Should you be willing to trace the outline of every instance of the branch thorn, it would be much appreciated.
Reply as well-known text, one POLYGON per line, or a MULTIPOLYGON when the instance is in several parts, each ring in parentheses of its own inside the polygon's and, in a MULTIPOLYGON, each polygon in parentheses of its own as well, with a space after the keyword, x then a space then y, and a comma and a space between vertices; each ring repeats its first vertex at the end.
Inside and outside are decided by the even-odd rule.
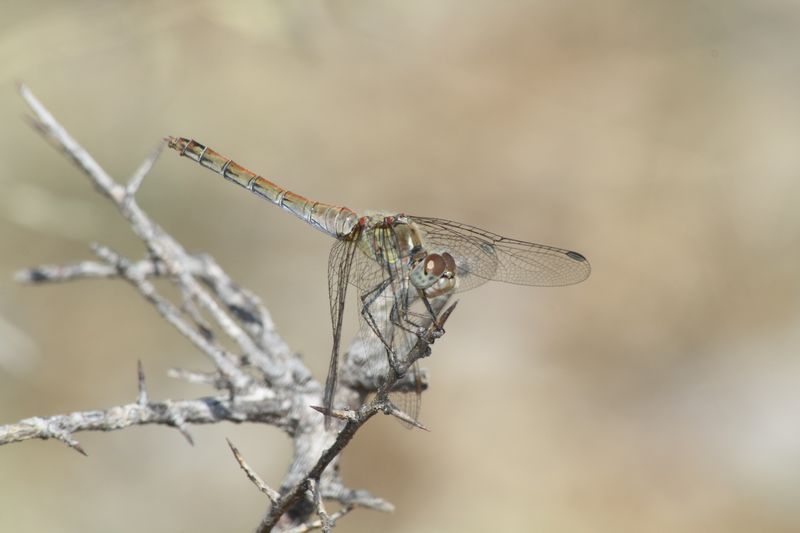
POLYGON ((140 187, 143 180, 150 171, 156 161, 159 157, 166 143, 162 139, 141 164, 125 186, 125 195, 126 199, 132 199, 140 187))
POLYGON ((253 484, 255 484, 258 489, 267 496, 271 503, 274 504, 280 499, 280 494, 276 491, 265 484, 255 472, 247 464, 239 451, 229 439, 226 440, 235 458, 244 472, 253 484))
POLYGON ((346 410, 328 409, 322 406, 309 405, 309 407, 317 411, 326 416, 330 416, 341 420, 350 421, 354 421, 357 417, 355 411, 350 410, 346 410))
POLYGON ((137 364, 138 386, 138 390, 137 403, 141 406, 146 406, 149 400, 146 388, 145 377, 142 361, 138 359, 137 364))
POLYGON ((388 400, 384 408, 384 413, 395 417, 404 423, 425 431, 430 431, 430 429, 416 420, 411 416, 400 409, 388 400))

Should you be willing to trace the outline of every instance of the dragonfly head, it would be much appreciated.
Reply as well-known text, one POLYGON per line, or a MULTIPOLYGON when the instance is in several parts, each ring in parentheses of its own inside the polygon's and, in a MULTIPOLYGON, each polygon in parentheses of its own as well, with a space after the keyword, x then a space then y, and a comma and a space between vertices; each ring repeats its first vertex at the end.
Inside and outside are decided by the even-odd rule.
POLYGON ((451 291, 456 287, 456 263, 453 257, 447 251, 441 254, 433 253, 425 256, 414 265, 410 273, 410 281, 417 288, 425 291, 426 296, 433 297, 441 295, 451 291))

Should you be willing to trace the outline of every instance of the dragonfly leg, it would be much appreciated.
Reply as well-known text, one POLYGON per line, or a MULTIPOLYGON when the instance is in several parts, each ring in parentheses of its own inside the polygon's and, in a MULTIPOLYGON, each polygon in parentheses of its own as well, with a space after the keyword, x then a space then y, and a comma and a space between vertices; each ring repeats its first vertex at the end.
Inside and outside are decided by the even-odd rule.
MULTIPOLYGON (((415 334, 419 337, 422 333, 429 325, 429 323, 419 322, 412 319, 413 314, 422 317, 418 313, 409 313, 410 303, 407 299, 403 306, 394 303, 390 319, 393 325, 411 334, 415 334)), ((417 294, 423 302, 432 322, 437 329, 441 329, 435 312, 427 296, 420 290, 417 294)))
POLYGON ((396 372, 398 376, 402 376, 405 372, 398 363, 398 359, 393 348, 386 339, 384 334, 380 329, 373 315, 369 310, 369 306, 365 305, 361 311, 362 316, 367 324, 384 346, 388 361, 391 368, 396 372))
POLYGON ((398 371, 397 363, 394 351, 378 324, 370 309, 380 296, 392 282, 392 278, 389 277, 361 296, 362 307, 360 312, 365 322, 385 347, 390 366, 396 371, 398 371))
MULTIPOLYGON (((417 315, 409 311, 414 300, 418 295, 417 292, 403 289, 403 285, 397 283, 398 276, 390 272, 388 276, 373 288, 362 294, 361 299, 362 306, 361 311, 362 318, 384 346, 390 367, 399 375, 404 375, 411 363, 403 358, 408 354, 398 353, 398 346, 394 346, 395 332, 400 331, 420 338, 427 326, 422 322, 417 322, 412 318, 417 315), (389 290, 391 290, 392 307, 388 312, 388 324, 381 326, 373 311, 386 313, 385 309, 376 309, 375 306, 381 296, 389 290)), ((423 299, 426 309, 437 328, 436 314, 425 296, 420 290, 419 294, 423 299)))
MULTIPOLYGON (((395 302, 389 315, 389 319, 393 327, 398 329, 408 334, 419 337, 422 326, 414 322, 410 317, 408 311, 408 307, 404 304, 402 305, 397 302, 395 302)), ((395 359, 399 360, 400 355, 404 357, 405 368, 407 369, 411 362, 407 360, 407 354, 397 354, 395 350, 395 359)), ((405 372, 393 366, 400 376, 405 372)), ((410 349, 410 345, 405 345, 405 347, 410 349)))
POLYGON ((418 290, 419 296, 423 302, 429 314, 434 325, 437 330, 441 330, 442 329, 440 325, 436 314, 428 298, 425 294, 423 290, 418 290))
MULTIPOLYGON (((426 325, 413 321, 409 310, 411 303, 411 298, 408 291, 403 291, 403 295, 395 293, 392 299, 392 306, 388 313, 388 324, 382 328, 373 314, 372 309, 381 294, 394 285, 395 278, 390 275, 374 288, 362 295, 362 307, 361 312, 363 319, 384 346, 390 367, 400 376, 406 373, 411 363, 403 358, 408 354, 398 353, 398 347, 394 345, 395 331, 399 330, 419 338, 424 330, 426 325), (388 329, 389 323, 393 329, 388 329)), ((402 343, 404 347, 410 349, 410 345, 402 343)), ((417 296, 412 291, 412 295, 417 296)))
MULTIPOLYGON (((435 329, 435 339, 445 332, 439 323, 434 310, 424 294, 420 294, 430 315, 430 322, 418 322, 412 319, 412 315, 424 320, 424 315, 409 312, 408 308, 396 303, 395 304, 390 315, 390 320, 393 326, 421 340, 426 338, 428 329, 432 324, 435 329)), ((408 360, 408 353, 405 353, 404 365, 407 369, 413 362, 408 360)), ((411 345, 409 343, 408 347, 410 352, 411 345)))

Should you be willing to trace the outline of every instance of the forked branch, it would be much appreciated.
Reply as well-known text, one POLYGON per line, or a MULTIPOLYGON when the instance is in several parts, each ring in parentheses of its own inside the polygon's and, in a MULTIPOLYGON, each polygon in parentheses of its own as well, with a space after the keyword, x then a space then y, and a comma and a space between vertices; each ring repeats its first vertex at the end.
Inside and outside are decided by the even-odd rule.
MULTIPOLYGON (((70 265, 43 265, 18 272, 16 280, 33 284, 112 278, 125 280, 213 364, 213 372, 175 369, 169 375, 189 382, 213 386, 220 394, 188 400, 152 400, 140 362, 137 375, 138 392, 134 402, 104 409, 44 417, 34 417, 0 427, 0 445, 30 439, 56 439, 86 455, 73 434, 83 431, 112 431, 135 425, 160 424, 175 427, 191 442, 188 426, 223 422, 271 424, 285 431, 294 441, 294 455, 279 491, 271 489, 247 464, 231 443, 236 461, 271 503, 257 530, 306 531, 314 529, 331 530, 342 517, 358 506, 391 512, 392 505, 363 491, 345 488, 336 467, 338 457, 361 426, 377 413, 391 414, 406 423, 425 429, 389 401, 389 392, 411 387, 405 368, 378 379, 344 355, 340 395, 350 408, 329 413, 321 407, 322 387, 277 332, 268 311, 257 296, 237 285, 210 256, 188 254, 182 246, 159 226, 138 205, 135 194, 156 161, 162 145, 158 145, 124 185, 114 179, 69 134, 24 85, 19 91, 33 113, 30 123, 80 168, 95 188, 113 204, 145 246, 145 257, 136 261, 125 257, 104 245, 91 246, 98 260, 88 260, 70 265), (176 286, 183 301, 176 304, 158 291, 151 278, 164 278, 176 286), (338 501, 343 507, 335 513, 326 512, 324 499, 338 501), (326 413, 335 418, 334 432, 326 431, 323 422, 326 413), (362 405, 361 400, 368 392, 375 392, 373 399, 362 405), (224 339, 217 339, 213 331, 220 331, 224 339)), ((430 345, 444 332, 441 328, 455 305, 444 310, 445 301, 436 310, 440 317, 426 329, 406 359, 406 366, 430 353, 430 345)))

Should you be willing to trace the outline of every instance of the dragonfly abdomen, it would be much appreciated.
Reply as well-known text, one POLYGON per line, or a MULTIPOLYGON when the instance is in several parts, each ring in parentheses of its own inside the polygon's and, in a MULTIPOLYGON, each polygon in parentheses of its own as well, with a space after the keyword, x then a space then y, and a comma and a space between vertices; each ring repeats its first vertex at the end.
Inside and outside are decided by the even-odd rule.
POLYGON ((268 200, 288 212, 321 231, 336 238, 343 238, 350 234, 358 220, 358 215, 348 208, 312 201, 300 195, 287 190, 272 182, 252 172, 230 159, 192 139, 168 137, 168 146, 201 165, 219 174, 229 181, 249 190, 254 194, 268 200))

